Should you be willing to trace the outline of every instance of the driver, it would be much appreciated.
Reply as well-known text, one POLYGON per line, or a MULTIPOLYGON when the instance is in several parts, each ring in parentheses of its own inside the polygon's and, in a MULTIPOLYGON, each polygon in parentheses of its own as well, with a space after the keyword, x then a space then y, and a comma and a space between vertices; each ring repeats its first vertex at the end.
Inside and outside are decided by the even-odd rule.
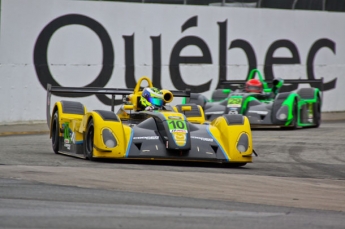
POLYGON ((252 80, 248 80, 245 85, 245 91, 249 93, 262 93, 263 89, 262 82, 261 84, 260 80, 256 79, 250 79, 252 80))
POLYGON ((154 87, 147 87, 143 89, 142 94, 140 98, 140 104, 145 110, 150 111, 155 110, 162 109, 162 108, 164 104, 163 97, 163 93, 158 89, 154 87))

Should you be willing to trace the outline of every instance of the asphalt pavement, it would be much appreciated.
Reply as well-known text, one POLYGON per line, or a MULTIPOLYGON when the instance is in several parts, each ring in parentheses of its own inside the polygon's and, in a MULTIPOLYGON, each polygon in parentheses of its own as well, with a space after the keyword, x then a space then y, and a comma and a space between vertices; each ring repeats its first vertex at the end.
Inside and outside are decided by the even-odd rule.
MULTIPOLYGON (((49 133, 49 129, 47 123, 44 121, 36 121, 38 122, 18 123, 0 124, 0 136, 22 135, 35 134, 47 134, 49 133)), ((341 112, 323 112, 322 115, 322 121, 335 121, 344 120, 345 122, 345 111, 341 112)))

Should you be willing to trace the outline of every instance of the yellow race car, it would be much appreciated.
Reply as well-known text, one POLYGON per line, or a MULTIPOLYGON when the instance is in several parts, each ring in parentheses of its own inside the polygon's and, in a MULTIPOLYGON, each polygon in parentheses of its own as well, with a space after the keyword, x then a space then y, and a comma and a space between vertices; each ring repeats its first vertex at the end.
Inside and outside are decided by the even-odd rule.
POLYGON ((211 122, 206 122, 202 108, 197 105, 179 105, 172 107, 168 105, 174 97, 190 97, 190 91, 176 91, 162 90, 164 105, 161 110, 146 111, 140 105, 140 99, 142 95, 142 83, 146 80, 146 85, 153 86, 151 80, 147 77, 141 77, 134 89, 108 88, 92 88, 60 87, 48 85, 47 90, 47 121, 50 128, 50 135, 53 151, 57 153, 72 155, 92 160, 100 158, 125 159, 165 160, 186 161, 196 161, 226 163, 236 166, 242 166, 252 161, 252 155, 256 154, 253 148, 251 129, 248 119, 242 115, 224 115, 219 117, 211 122), (96 110, 90 111, 80 102, 63 100, 55 103, 51 110, 50 103, 52 94, 57 95, 61 93, 108 94, 114 99, 116 95, 122 95, 124 103, 115 114, 113 104, 110 110, 96 110))

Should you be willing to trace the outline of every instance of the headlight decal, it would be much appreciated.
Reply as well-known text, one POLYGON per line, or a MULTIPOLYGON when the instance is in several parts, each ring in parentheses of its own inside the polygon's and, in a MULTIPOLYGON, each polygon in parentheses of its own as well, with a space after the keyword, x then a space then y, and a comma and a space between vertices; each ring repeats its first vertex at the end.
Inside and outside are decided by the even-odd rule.
POLYGON ((237 147, 236 145, 238 151, 240 151, 240 153, 243 153, 247 151, 249 146, 249 137, 246 133, 242 132, 240 137, 237 143, 237 147))
POLYGON ((116 140, 114 135, 110 129, 106 128, 105 127, 102 131, 102 137, 104 145, 105 145, 109 148, 113 148, 117 146, 117 140, 116 140))
POLYGON ((278 120, 285 121, 287 120, 289 116, 288 117, 289 112, 288 114, 289 109, 288 106, 283 106, 277 111, 276 116, 276 117, 278 120))
POLYGON ((229 157, 228 156, 225 152, 223 148, 219 142, 217 140, 212 134, 210 130, 210 126, 206 126, 208 127, 206 129, 208 133, 217 144, 221 150, 221 151, 226 159, 228 161, 229 161, 229 157))

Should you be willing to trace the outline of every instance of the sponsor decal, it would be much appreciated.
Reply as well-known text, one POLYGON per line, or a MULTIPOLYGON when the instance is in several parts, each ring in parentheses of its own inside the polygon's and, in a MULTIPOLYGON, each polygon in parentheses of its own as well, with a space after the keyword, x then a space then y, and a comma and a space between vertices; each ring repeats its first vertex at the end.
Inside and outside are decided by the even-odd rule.
POLYGON ((173 132, 172 135, 176 144, 176 145, 180 146, 184 146, 186 143, 187 136, 186 138, 186 132, 173 132))
POLYGON ((255 113, 261 115, 267 115, 268 111, 249 111, 249 113, 255 113))
POLYGON ((69 123, 67 122, 66 122, 62 124, 62 127, 64 131, 64 143, 67 144, 72 143, 72 138, 71 140, 72 135, 72 131, 69 127, 69 123))
POLYGON ((205 115, 220 114, 223 114, 225 112, 221 111, 216 111, 214 112, 205 112, 205 115))
POLYGON ((174 120, 168 119, 167 122, 170 133, 171 133, 176 144, 176 145, 180 146, 184 146, 186 143, 186 139, 187 139, 186 135, 188 132, 186 122, 183 120, 174 120))
POLYGON ((238 111, 236 110, 231 110, 227 113, 230 114, 238 114, 238 111))
POLYGON ((241 107, 242 102, 242 98, 229 98, 228 101, 227 107, 241 107))
POLYGON ((69 150, 70 150, 71 145, 67 143, 65 143, 64 146, 65 147, 69 150))
POLYGON ((143 136, 141 137, 133 137, 133 140, 138 140, 142 139, 147 140, 155 140, 159 139, 159 136, 143 136))
POLYGON ((203 141, 211 142, 215 141, 211 138, 208 138, 195 136, 191 136, 191 138, 196 139, 203 141))
POLYGON ((76 133, 72 132, 71 139, 72 143, 76 144, 75 143, 75 134, 76 133))
POLYGON ((174 130, 170 130, 170 133, 174 133, 179 132, 184 133, 188 133, 188 131, 187 130, 175 129, 174 130))
POLYGON ((182 118, 178 116, 168 116, 168 119, 175 120, 181 120, 182 118))
POLYGON ((308 122, 312 123, 313 121, 313 115, 314 117, 313 113, 314 115, 313 105, 314 104, 310 103, 308 105, 308 122))
POLYGON ((176 141, 185 141, 186 139, 186 134, 184 133, 175 133, 174 136, 176 141))
POLYGON ((187 133, 188 132, 187 130, 187 126, 185 121, 183 120, 167 120, 167 122, 169 129, 171 133, 174 132, 183 132, 187 133))

